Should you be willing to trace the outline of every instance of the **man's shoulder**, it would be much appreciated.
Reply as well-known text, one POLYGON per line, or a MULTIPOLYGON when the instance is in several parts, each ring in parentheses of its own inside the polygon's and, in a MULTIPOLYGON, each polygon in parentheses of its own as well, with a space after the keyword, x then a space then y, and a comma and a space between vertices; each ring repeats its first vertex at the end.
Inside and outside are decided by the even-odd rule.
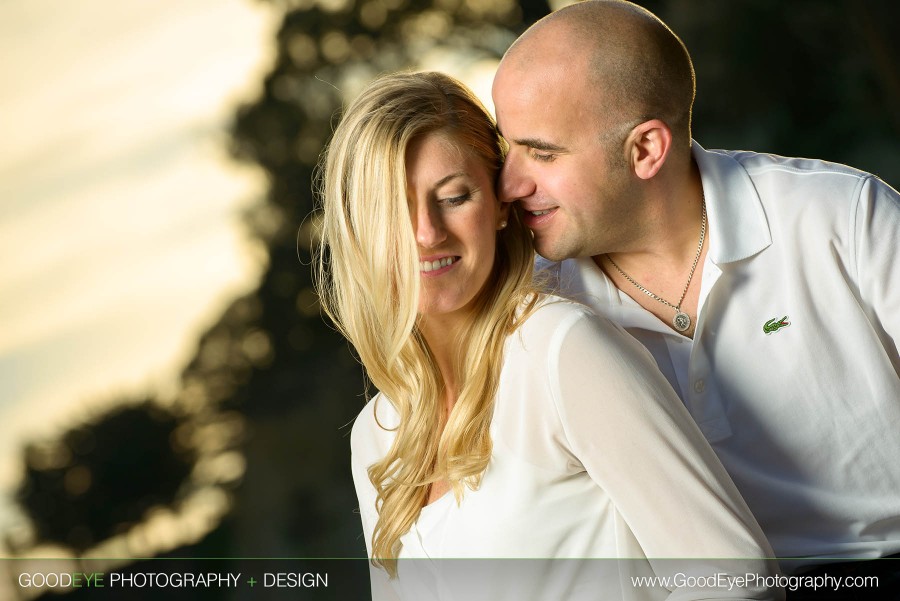
POLYGON ((824 179, 835 182, 843 181, 848 185, 855 185, 860 180, 869 178, 874 176, 869 173, 844 164, 813 158, 783 156, 778 154, 743 150, 728 150, 714 149, 707 152, 732 158, 752 178, 765 177, 769 176, 775 178, 788 178, 798 182, 805 180, 811 183, 818 183, 824 179))
POLYGON ((846 219, 862 198, 897 194, 875 175, 849 166, 824 160, 741 150, 707 150, 695 145, 694 150, 708 200, 737 207, 759 200, 764 212, 777 211, 780 219, 788 219, 793 209, 797 218, 809 219, 809 209, 815 206, 815 214, 824 219, 846 219))

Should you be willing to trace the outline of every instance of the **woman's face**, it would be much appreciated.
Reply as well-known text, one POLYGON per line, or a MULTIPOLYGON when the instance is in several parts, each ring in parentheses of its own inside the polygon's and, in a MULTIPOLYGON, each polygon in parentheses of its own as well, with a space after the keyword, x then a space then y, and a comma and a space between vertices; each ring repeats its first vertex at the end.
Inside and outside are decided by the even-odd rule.
POLYGON ((406 157, 407 191, 413 228, 419 255, 419 272, 421 280, 419 311, 425 317, 451 317, 465 315, 490 276, 495 259, 497 230, 509 210, 508 205, 501 206, 495 194, 493 181, 483 161, 448 134, 432 133, 418 138, 408 147, 406 157))

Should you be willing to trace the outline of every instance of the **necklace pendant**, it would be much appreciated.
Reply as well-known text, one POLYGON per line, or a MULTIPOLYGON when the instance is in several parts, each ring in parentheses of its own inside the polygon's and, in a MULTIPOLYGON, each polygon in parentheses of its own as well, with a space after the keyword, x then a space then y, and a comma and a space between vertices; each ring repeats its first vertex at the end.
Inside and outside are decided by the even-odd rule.
POLYGON ((677 331, 681 332, 685 332, 690 328, 691 324, 691 319, 689 315, 677 309, 676 310, 676 314, 673 319, 673 326, 677 331))

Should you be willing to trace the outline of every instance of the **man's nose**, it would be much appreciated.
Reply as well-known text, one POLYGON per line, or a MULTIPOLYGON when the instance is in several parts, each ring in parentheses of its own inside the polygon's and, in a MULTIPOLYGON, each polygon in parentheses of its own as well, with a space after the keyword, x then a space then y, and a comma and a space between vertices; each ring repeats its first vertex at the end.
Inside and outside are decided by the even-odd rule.
POLYGON ((425 248, 432 248, 442 243, 447 237, 445 226, 441 213, 432 203, 425 202, 423 203, 418 203, 415 211, 414 226, 414 232, 416 240, 420 247, 425 248))
POLYGON ((531 196, 535 190, 535 183, 528 173, 521 153, 510 151, 507 156, 500 173, 497 194, 502 202, 511 202, 531 196))

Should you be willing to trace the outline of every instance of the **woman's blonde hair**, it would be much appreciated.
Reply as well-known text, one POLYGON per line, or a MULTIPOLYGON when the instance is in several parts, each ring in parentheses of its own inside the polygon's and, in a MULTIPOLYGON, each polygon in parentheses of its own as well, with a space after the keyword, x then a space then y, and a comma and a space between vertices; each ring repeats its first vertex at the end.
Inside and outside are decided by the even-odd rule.
POLYGON ((493 182, 503 161, 503 147, 494 122, 477 98, 461 83, 438 72, 389 74, 371 83, 347 109, 320 164, 318 180, 322 222, 316 281, 324 309, 355 348, 369 378, 400 415, 394 443, 385 457, 369 468, 369 476, 377 492, 378 519, 372 541, 372 560, 395 576, 401 536, 413 525, 426 501, 429 485, 447 479, 459 502, 465 486, 477 488, 492 453, 489 431, 502 362, 504 340, 532 312, 536 300, 532 285, 533 253, 531 236, 514 211, 510 211, 507 227, 498 232, 496 258, 492 273, 476 301, 476 311, 457 339, 459 396, 445 424, 443 412, 444 383, 432 353, 417 327, 419 290, 419 259, 407 198, 406 151, 412 141, 428 134, 443 134, 483 161, 493 182))

